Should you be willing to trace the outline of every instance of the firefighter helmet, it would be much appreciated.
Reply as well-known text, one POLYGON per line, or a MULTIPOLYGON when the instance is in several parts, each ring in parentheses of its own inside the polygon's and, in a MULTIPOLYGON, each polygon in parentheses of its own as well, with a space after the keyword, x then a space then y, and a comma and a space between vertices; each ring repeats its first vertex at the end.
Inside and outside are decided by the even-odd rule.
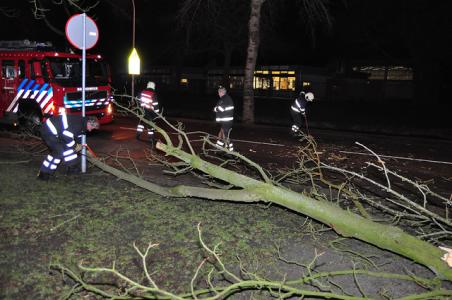
POLYGON ((150 89, 155 90, 155 83, 151 81, 150 80, 147 84, 147 88, 150 89))
POLYGON ((308 101, 313 101, 314 99, 314 94, 311 92, 307 92, 309 93, 305 93, 305 99, 308 101))

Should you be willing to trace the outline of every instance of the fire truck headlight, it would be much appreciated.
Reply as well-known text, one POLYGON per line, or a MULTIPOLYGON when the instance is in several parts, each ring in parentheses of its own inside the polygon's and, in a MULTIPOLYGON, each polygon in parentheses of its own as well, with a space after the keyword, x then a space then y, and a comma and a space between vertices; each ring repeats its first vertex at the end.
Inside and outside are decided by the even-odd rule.
POLYGON ((113 112, 113 107, 111 103, 109 103, 107 107, 107 114, 112 114, 113 112))

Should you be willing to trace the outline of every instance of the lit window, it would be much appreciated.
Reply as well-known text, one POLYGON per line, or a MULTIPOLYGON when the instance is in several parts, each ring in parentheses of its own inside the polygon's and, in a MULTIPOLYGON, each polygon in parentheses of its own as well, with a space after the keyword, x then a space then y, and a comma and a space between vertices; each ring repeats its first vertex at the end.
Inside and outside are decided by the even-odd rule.
POLYGON ((183 88, 188 88, 189 84, 188 86, 188 79, 186 78, 181 78, 180 81, 180 87, 183 88))
POLYGON ((283 90, 288 90, 289 88, 289 82, 287 77, 281 77, 280 80, 280 89, 283 90))
POLYGON ((290 91, 295 91, 295 86, 296 78, 292 76, 288 77, 273 77, 273 90, 290 91))
POLYGON ((309 86, 312 84, 309 82, 303 82, 302 85, 304 87, 309 86))
POLYGON ((280 79, 282 78, 278 77, 272 77, 273 81, 273 90, 279 90, 280 88, 280 79))
POLYGON ((272 74, 281 74, 281 72, 279 71, 272 71, 272 74))
POLYGON ((271 81, 270 78, 254 77, 254 80, 253 85, 254 89, 263 89, 265 90, 270 88, 271 81))
POLYGON ((295 91, 295 87, 296 79, 295 77, 288 77, 288 89, 294 91, 295 91))
POLYGON ((295 71, 288 71, 288 74, 294 75, 295 73, 295 71))

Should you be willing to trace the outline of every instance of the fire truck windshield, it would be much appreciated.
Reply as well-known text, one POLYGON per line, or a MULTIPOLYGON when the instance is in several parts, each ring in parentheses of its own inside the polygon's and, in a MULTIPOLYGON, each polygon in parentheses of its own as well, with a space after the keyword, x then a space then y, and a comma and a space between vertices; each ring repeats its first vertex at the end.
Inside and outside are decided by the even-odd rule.
MULTIPOLYGON (((72 86, 80 84, 82 79, 82 60, 78 58, 47 57, 49 63, 51 72, 51 78, 63 86, 72 86)), ((104 63, 95 59, 86 59, 86 85, 91 86, 108 85, 108 80, 107 67, 104 63)))

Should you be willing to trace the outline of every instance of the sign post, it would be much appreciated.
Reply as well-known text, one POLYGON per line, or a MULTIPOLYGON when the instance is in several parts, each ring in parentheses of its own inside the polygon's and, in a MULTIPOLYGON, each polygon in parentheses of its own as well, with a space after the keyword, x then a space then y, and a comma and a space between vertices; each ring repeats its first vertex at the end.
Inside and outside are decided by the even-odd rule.
MULTIPOLYGON (((86 50, 94 47, 98 40, 98 28, 94 21, 84 13, 82 14, 78 14, 73 16, 67 21, 65 30, 68 41, 75 47, 82 50, 82 115, 84 119, 86 118, 85 103, 86 75, 86 50)), ((82 144, 81 169, 82 173, 86 173, 86 135, 85 132, 82 136, 82 144)))

